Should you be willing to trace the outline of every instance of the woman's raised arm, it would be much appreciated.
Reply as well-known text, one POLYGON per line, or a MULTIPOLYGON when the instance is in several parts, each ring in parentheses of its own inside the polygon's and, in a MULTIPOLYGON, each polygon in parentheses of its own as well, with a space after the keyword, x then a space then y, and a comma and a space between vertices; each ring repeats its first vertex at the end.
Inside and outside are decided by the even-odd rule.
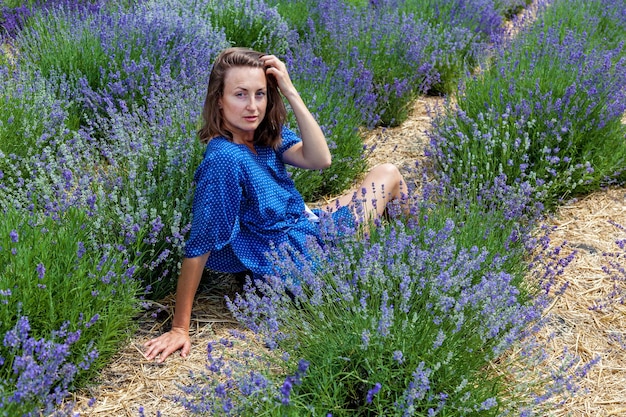
POLYGON ((310 169, 324 169, 331 165, 331 155, 324 135, 319 125, 308 109, 291 81, 286 67, 283 62, 273 55, 266 55, 261 58, 266 67, 266 73, 275 77, 277 81, 279 89, 289 103, 293 111, 297 121, 302 141, 288 149, 283 155, 284 162, 301 168, 310 169))

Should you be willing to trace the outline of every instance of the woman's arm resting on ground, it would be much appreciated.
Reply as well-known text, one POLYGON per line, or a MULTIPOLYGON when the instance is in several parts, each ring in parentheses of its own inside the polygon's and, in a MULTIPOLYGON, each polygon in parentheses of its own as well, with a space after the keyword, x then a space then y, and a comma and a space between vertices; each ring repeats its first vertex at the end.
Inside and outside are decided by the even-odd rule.
POLYGON ((174 317, 171 330, 164 334, 145 343, 144 346, 146 348, 145 357, 150 360, 155 358, 160 355, 158 362, 162 362, 171 354, 180 349, 182 357, 186 357, 190 351, 191 345, 189 334, 190 319, 193 302, 209 253, 193 258, 184 258, 182 264, 177 286, 175 310, 174 317))
POLYGON ((309 169, 324 169, 331 165, 331 155, 324 135, 319 125, 308 109, 291 81, 287 70, 285 64, 276 57, 272 55, 266 55, 261 58, 265 64, 267 74, 274 76, 277 81, 279 89, 288 101, 293 111, 297 121, 301 136, 302 142, 295 145, 288 149, 283 155, 283 160, 288 164, 302 168, 309 169))

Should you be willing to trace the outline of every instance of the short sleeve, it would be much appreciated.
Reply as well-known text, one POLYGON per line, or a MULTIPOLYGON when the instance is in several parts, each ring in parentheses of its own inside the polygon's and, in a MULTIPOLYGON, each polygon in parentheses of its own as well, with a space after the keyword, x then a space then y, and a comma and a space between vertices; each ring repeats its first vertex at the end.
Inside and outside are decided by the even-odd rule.
POLYGON ((287 127, 283 127, 281 132, 281 136, 282 140, 281 144, 277 150, 278 156, 282 159, 283 153, 297 143, 301 142, 301 138, 294 132, 287 127))
POLYGON ((240 179, 242 174, 239 169, 239 164, 235 157, 225 152, 219 152, 208 153, 196 171, 195 178, 196 185, 192 209, 192 222, 190 235, 185 247, 185 256, 189 258, 199 256, 211 251, 220 250, 230 243, 239 232, 239 213, 243 190, 240 179))

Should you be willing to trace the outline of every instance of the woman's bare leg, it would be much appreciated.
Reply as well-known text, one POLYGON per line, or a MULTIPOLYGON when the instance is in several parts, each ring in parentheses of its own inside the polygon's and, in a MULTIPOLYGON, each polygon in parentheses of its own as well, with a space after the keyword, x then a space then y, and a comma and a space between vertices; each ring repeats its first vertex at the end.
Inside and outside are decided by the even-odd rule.
POLYGON ((348 206, 352 209, 356 219, 361 222, 375 218, 383 214, 389 202, 398 202, 401 206, 401 210, 407 214, 409 211, 407 196, 407 187, 404 178, 396 166, 390 163, 385 163, 374 167, 366 176, 356 191, 352 191, 339 197, 335 202, 323 208, 327 211, 333 212, 342 206, 348 206))

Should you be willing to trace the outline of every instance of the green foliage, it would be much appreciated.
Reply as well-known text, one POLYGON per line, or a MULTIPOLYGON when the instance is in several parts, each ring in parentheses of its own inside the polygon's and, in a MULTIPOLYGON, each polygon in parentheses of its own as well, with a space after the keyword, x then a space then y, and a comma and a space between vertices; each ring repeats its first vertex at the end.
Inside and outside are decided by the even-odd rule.
MULTIPOLYGON (((54 153, 60 157, 72 152, 64 148, 64 142, 71 141, 74 136, 70 130, 73 122, 69 117, 70 104, 55 98, 54 89, 47 80, 39 76, 0 71, 0 82, 3 86, 0 96, 0 179, 2 183, 0 209, 9 205, 31 204, 18 194, 23 194, 24 178, 34 178, 38 169, 24 161, 45 150, 43 155, 54 153)), ((67 161, 73 160, 76 155, 70 155, 67 161)), ((47 158, 41 155, 39 160, 43 162, 47 158)), ((85 163, 85 158, 80 161, 85 163)))
POLYGON ((436 157, 443 170, 449 173, 453 185, 467 184, 466 191, 471 193, 486 187, 498 176, 505 175, 509 184, 527 184, 534 188, 536 198, 552 208, 563 197, 595 189, 621 172, 626 160, 625 127, 620 121, 625 105, 618 97, 623 97, 623 87, 626 83, 624 63, 615 59, 616 51, 592 49, 586 39, 560 26, 546 28, 540 21, 534 28, 504 47, 487 70, 467 80, 456 101, 436 123, 436 137, 445 138, 445 150, 436 157))
POLYGON ((109 167, 106 173, 100 173, 104 177, 98 184, 94 184, 95 192, 98 196, 98 217, 93 226, 103 240, 115 235, 124 241, 125 250, 132 262, 140 266, 137 272, 137 277, 153 298, 162 298, 174 290, 186 231, 190 221, 194 173, 203 156, 203 147, 195 137, 194 132, 181 131, 181 124, 173 123, 167 127, 159 126, 163 133, 163 142, 145 142, 139 151, 117 156, 115 167, 109 167), (135 191, 139 186, 143 190, 140 195, 135 191))
MULTIPOLYGON (((540 20, 546 28, 560 28, 562 35, 571 30, 586 38, 586 51, 598 48, 609 50, 619 48, 626 38, 626 19, 624 15, 626 4, 623 0, 612 1, 608 3, 602 1, 560 0, 548 7, 540 14, 540 20)), ((625 56, 626 52, 623 47, 621 56, 625 56)))
POLYGON ((472 2, 462 1, 418 0, 404 0, 399 7, 399 10, 406 13, 412 14, 419 18, 428 22, 434 26, 439 25, 443 25, 449 28, 458 25, 478 34, 484 40, 488 40, 489 34, 499 27, 501 22, 498 18, 497 10, 490 1, 476 1, 472 2))
MULTIPOLYGON (((293 174, 293 178, 296 183, 296 187, 306 201, 316 201, 325 197, 338 195, 351 186, 354 182, 366 169, 366 160, 362 157, 354 158, 356 157, 344 156, 346 157, 333 159, 332 166, 322 171, 313 171, 294 168, 289 168, 293 174)), ((348 127, 344 130, 337 128, 334 132, 333 136, 329 138, 337 147, 334 153, 345 155, 359 155, 362 149, 361 136, 353 129, 348 127)))
MULTIPOLYGON (((0 288, 5 294, 0 301, 0 335, 13 328, 20 315, 29 317, 33 337, 49 337, 65 323, 69 323, 69 331, 82 330, 81 338, 73 347, 73 358, 77 364, 80 357, 93 347, 97 348, 99 356, 91 374, 104 365, 117 348, 122 340, 130 335, 133 327, 133 313, 137 312, 140 283, 135 278, 135 265, 125 262, 116 255, 115 241, 109 237, 106 242, 94 240, 92 219, 81 209, 70 210, 57 220, 33 217, 14 209, 9 209, 3 213, 0 222, 0 288), (82 328, 93 319, 93 323, 82 328)), ((0 369, 5 381, 11 373, 11 361, 7 360, 0 369)), ((8 360, 7 351, 0 346, 0 356, 8 360)))
MULTIPOLYGON (((259 338, 272 346, 276 342, 276 350, 261 356, 246 354, 231 359, 232 368, 241 366, 250 376, 240 369, 235 380, 219 381, 213 375, 206 375, 200 385, 188 392, 218 393, 197 399, 196 405, 221 405, 231 390, 242 392, 233 398, 233 416, 250 414, 274 416, 319 415, 347 416, 356 415, 428 415, 430 408, 444 415, 496 416, 509 407, 503 395, 506 385, 498 376, 484 371, 485 367, 507 347, 505 340, 518 331, 523 312, 532 310, 530 293, 517 289, 528 272, 522 261, 524 249, 520 241, 511 240, 519 225, 497 212, 488 214, 475 208, 463 211, 439 206, 424 211, 407 222, 394 221, 367 229, 367 233, 345 236, 335 242, 334 250, 314 257, 320 268, 313 278, 306 265, 297 276, 305 282, 290 295, 282 294, 272 283, 259 285, 257 292, 251 291, 231 304, 235 316, 256 331, 259 338), (252 377, 252 368, 270 382, 257 385, 258 393, 244 387, 246 380, 260 381, 261 377, 252 377), (308 364, 307 374, 294 377, 294 369, 300 368, 302 357, 308 364), (291 392, 285 401, 283 381, 290 381, 291 392), (503 242, 508 242, 506 255, 501 254, 503 242), (225 395, 215 386, 223 382, 225 395), (378 383, 379 392, 372 391, 378 383)), ((210 358, 212 372, 223 364, 214 350, 210 358)))
MULTIPOLYGON (((402 415, 402 410, 396 405, 403 402, 403 393, 418 371, 423 368, 430 395, 415 404, 413 413, 426 415, 428 408, 436 409, 441 405, 440 398, 433 394, 444 392, 448 394, 442 414, 481 416, 498 415, 498 409, 479 410, 479 405, 488 398, 498 395, 505 385, 494 375, 486 375, 484 371, 490 352, 501 341, 497 339, 489 341, 481 336, 480 321, 487 318, 479 313, 480 305, 473 305, 462 313, 464 318, 455 323, 455 319, 449 316, 440 323, 431 306, 440 302, 436 281, 441 274, 452 276, 459 272, 454 265, 445 267, 419 265, 420 275, 434 284, 419 290, 403 287, 403 281, 416 265, 401 251, 388 259, 379 271, 342 271, 348 275, 359 276, 359 285, 365 282, 361 274, 371 274, 369 283, 358 290, 367 301, 367 309, 361 309, 363 299, 346 299, 345 288, 337 287, 336 270, 328 271, 324 293, 326 302, 300 305, 294 309, 288 332, 294 335, 294 345, 287 344, 287 350, 295 357, 307 358, 311 365, 295 400, 295 408, 307 408, 314 415, 330 412, 333 416, 366 415, 402 415), (383 337, 375 329, 380 328, 385 301, 384 292, 389 294, 389 307, 394 309, 393 325, 389 330, 389 336, 383 337), (363 400, 377 381, 384 388, 368 408, 363 400), (412 293, 408 311, 401 309, 401 294, 412 293), (396 351, 402 352, 402 361, 393 358, 396 351), (436 342, 443 334, 446 338, 440 345, 436 342), (305 325, 301 327, 296 320, 296 314, 305 325), (368 343, 364 343, 364 334, 368 335, 368 343)), ((451 218, 458 216, 440 207, 422 218, 420 232, 412 236, 410 230, 397 225, 373 231, 370 242, 362 246, 361 242, 351 242, 341 249, 350 252, 349 259, 359 259, 370 255, 368 250, 380 243, 387 251, 394 252, 396 248, 389 242, 401 242, 405 233, 415 239, 411 242, 426 252, 433 250, 432 263, 437 250, 448 251, 447 247, 429 248, 428 230, 442 232, 451 218)), ((464 258, 463 248, 479 247, 493 254, 499 251, 513 224, 495 216, 488 218, 476 211, 464 214, 453 234, 456 248, 449 256, 459 259, 464 258)), ((511 255, 503 269, 514 268, 514 282, 520 283, 526 271, 519 264, 522 253, 520 246, 511 248, 511 255)), ((485 270, 475 271, 473 280, 476 285, 482 276, 496 272, 489 260, 485 260, 485 270)), ((450 291, 444 295, 458 301, 463 297, 459 287, 459 292, 450 291)))
POLYGON ((14 56, 14 51, 9 44, 4 43, 0 45, 0 67, 6 68, 10 68, 13 66, 14 56))
MULTIPOLYGON (((332 77, 326 77, 321 83, 311 80, 297 79, 293 81, 300 94, 317 120, 321 121, 323 130, 331 130, 333 134, 327 134, 326 137, 334 157, 331 166, 322 171, 316 171, 306 170, 289 167, 298 190, 306 201, 315 201, 329 195, 337 195, 351 186, 354 179, 364 172, 366 168, 366 160, 362 157, 357 157, 353 155, 362 155, 363 147, 361 134, 354 126, 359 126, 362 120, 362 116, 356 108, 345 107, 346 102, 345 97, 342 93, 331 85, 332 77), (340 112, 342 117, 336 117, 340 112)), ((295 116, 290 113, 292 127, 296 128, 295 116)))
POLYGON ((106 53, 100 41, 94 17, 88 15, 78 16, 71 16, 62 12, 50 13, 37 12, 29 19, 29 25, 23 29, 16 43, 22 63, 33 67, 33 72, 38 71, 47 78, 56 73, 64 74, 69 80, 76 80, 81 77, 85 77, 88 83, 92 88, 97 89, 106 84, 107 80, 100 70, 110 65, 110 58, 106 53))
POLYGON ((223 29, 229 42, 234 46, 247 47, 258 51, 281 55, 286 52, 288 45, 287 38, 288 28, 287 24, 275 8, 269 8, 263 0, 229 0, 227 1, 213 1, 208 4, 208 9, 202 11, 210 20, 213 27, 223 29))
POLYGON ((29 84, 27 78, 17 79, 5 73, 0 75, 0 80, 4 86, 0 94, 0 152, 22 156, 26 156, 27 152, 32 151, 44 130, 45 119, 54 100, 42 79, 31 80, 37 84, 30 88, 22 87, 29 84))
POLYGON ((182 15, 173 11, 170 19, 164 18, 164 5, 147 3, 131 11, 119 6, 110 11, 105 9, 92 13, 57 8, 50 11, 39 10, 30 18, 29 23, 20 33, 15 42, 19 55, 21 69, 36 73, 48 78, 64 78, 71 96, 90 97, 81 101, 81 106, 74 102, 70 108, 72 120, 80 120, 84 126, 111 101, 124 100, 122 108, 145 105, 151 94, 155 78, 162 77, 189 81, 197 77, 198 68, 203 62, 210 60, 221 37, 208 23, 196 16, 182 15))
POLYGON ((4 0, 3 3, 4 7, 14 8, 22 6, 32 6, 36 4, 38 2, 35 0, 4 0))
POLYGON ((308 24, 308 20, 313 17, 310 12, 311 8, 307 0, 292 0, 288 1, 272 0, 268 0, 266 3, 275 7, 278 12, 288 23, 290 28, 295 29, 303 37, 307 32, 308 24))
POLYGON ((182 86, 165 79, 155 77, 155 82, 158 86, 148 98, 146 108, 125 109, 122 113, 113 107, 93 121, 106 133, 107 142, 99 143, 101 153, 108 158, 93 170, 96 174, 90 185, 90 190, 93 194, 95 217, 93 221, 95 232, 100 239, 117 238, 122 240, 128 257, 140 267, 136 275, 150 291, 152 297, 163 297, 174 289, 185 237, 190 220, 193 191, 194 172, 202 159, 205 146, 198 141, 196 134, 199 125, 201 93, 192 86, 182 86))

